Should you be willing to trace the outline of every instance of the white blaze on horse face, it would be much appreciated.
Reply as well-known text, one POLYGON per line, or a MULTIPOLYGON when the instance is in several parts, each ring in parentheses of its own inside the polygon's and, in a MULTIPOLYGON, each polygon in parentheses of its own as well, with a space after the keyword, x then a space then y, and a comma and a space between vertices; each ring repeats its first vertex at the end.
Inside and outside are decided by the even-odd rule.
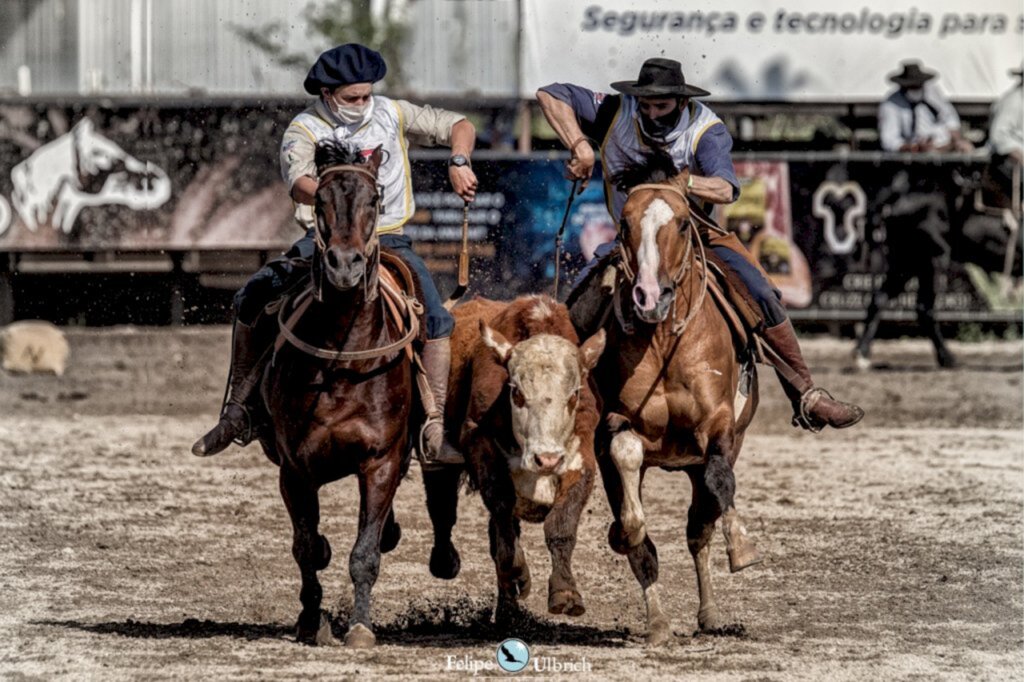
POLYGON ((580 365, 579 349, 571 342, 561 337, 548 334, 538 334, 517 344, 512 351, 508 366, 512 395, 510 400, 513 435, 522 452, 519 469, 531 472, 559 473, 581 467, 579 440, 575 434, 575 419, 582 376, 580 365))
POLYGON ((673 220, 674 211, 663 199, 655 198, 648 205, 640 221, 641 233, 641 243, 637 253, 638 265, 638 273, 636 286, 644 295, 639 301, 634 290, 634 298, 642 310, 649 311, 655 308, 661 295, 661 288, 658 281, 658 271, 660 264, 660 256, 657 243, 659 229, 673 220))

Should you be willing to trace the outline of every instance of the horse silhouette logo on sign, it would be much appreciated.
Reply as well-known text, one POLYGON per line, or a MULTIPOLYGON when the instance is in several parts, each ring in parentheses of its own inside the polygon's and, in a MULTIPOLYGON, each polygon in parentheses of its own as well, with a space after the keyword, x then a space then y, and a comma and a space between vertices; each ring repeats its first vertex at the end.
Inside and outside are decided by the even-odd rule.
MULTIPOLYGON (((65 234, 70 234, 81 211, 86 207, 116 204, 136 210, 158 208, 171 197, 171 182, 164 170, 153 164, 133 157, 112 141, 99 134, 91 120, 85 117, 75 125, 70 132, 41 147, 11 170, 11 179, 13 187, 12 204, 28 230, 34 232, 47 223, 65 234)), ((0 220, 0 234, 5 229, 0 220)))

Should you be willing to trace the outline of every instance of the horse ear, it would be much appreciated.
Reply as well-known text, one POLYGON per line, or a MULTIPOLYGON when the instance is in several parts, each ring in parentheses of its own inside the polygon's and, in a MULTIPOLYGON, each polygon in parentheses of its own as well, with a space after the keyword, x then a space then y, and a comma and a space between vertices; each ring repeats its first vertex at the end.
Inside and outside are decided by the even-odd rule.
POLYGON ((512 346, 502 334, 488 326, 484 320, 480 320, 479 324, 482 341, 494 354, 497 361, 502 365, 506 365, 510 357, 512 350, 512 346))
POLYGON ((591 371, 596 365, 606 346, 606 334, 604 329, 601 329, 584 342, 580 348, 580 356, 582 368, 586 372, 591 371))
POLYGON ((378 145, 368 157, 367 164, 370 170, 376 175, 383 159, 383 145, 378 145))

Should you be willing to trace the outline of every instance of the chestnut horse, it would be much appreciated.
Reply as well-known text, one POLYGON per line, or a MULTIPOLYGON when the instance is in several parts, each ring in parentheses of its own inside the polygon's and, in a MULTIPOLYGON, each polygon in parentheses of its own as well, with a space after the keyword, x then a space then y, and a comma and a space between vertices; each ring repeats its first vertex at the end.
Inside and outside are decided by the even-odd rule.
POLYGON ((608 350, 593 373, 603 404, 604 426, 599 433, 598 458, 614 520, 608 532, 612 549, 627 555, 631 567, 642 588, 647 608, 649 644, 661 644, 671 637, 670 621, 661 608, 657 589, 658 565, 656 547, 647 532, 641 490, 645 473, 650 467, 686 471, 693 489, 687 524, 687 542, 696 566, 699 600, 698 622, 701 630, 714 633, 725 626, 712 594, 709 545, 717 519, 721 517, 731 569, 737 571, 762 560, 739 520, 733 501, 735 482, 732 469, 757 405, 756 374, 746 371, 739 361, 730 329, 707 289, 703 247, 690 214, 686 192, 689 172, 650 168, 629 169, 617 180, 630 189, 621 224, 622 272, 613 307, 618 323, 608 325, 608 350), (737 390, 743 380, 748 398, 738 407, 737 390))
POLYGON ((301 574, 300 611, 296 636, 303 643, 325 643, 330 637, 329 626, 321 616, 322 589, 316 574, 328 566, 332 553, 327 539, 319 533, 319 487, 349 475, 357 475, 360 498, 358 533, 348 561, 355 597, 346 646, 374 646, 370 614, 370 592, 378 576, 381 554, 395 548, 401 535, 392 510, 394 494, 410 462, 409 436, 414 403, 414 377, 409 355, 404 351, 415 335, 418 320, 410 313, 408 334, 385 311, 385 283, 379 279, 380 248, 376 227, 379 205, 377 174, 383 155, 379 147, 368 157, 344 147, 321 143, 315 155, 320 179, 316 197, 316 249, 312 264, 317 291, 306 290, 297 300, 286 301, 280 319, 296 318, 281 326, 283 336, 261 388, 271 427, 259 437, 267 456, 280 466, 280 490, 293 522, 293 553, 301 574), (288 309, 306 305, 305 314, 288 309))

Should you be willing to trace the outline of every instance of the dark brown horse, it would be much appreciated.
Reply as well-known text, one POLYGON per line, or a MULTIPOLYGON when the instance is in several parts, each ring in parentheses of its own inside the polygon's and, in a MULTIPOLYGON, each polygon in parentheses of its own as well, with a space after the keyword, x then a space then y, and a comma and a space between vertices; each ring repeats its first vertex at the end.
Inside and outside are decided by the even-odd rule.
POLYGON ((645 472, 651 467, 686 471, 693 490, 687 525, 687 542, 695 563, 700 601, 698 620, 701 631, 716 631, 725 627, 711 590, 709 544, 717 520, 721 517, 731 568, 734 572, 761 560, 741 524, 733 502, 735 483, 732 468, 757 405, 756 376, 743 372, 729 327, 706 288, 705 269, 699 264, 702 247, 690 214, 686 193, 688 171, 679 174, 653 170, 640 177, 646 183, 627 182, 632 189, 624 208, 621 231, 624 271, 614 307, 619 323, 609 325, 608 349, 593 374, 604 403, 605 427, 599 431, 598 458, 614 521, 608 533, 612 548, 625 555, 645 594, 650 644, 661 644, 671 637, 670 621, 661 608, 657 587, 658 565, 656 547, 648 534, 641 492, 645 472), (740 381, 749 382, 746 400, 738 399, 740 381))
POLYGON ((319 297, 311 291, 284 305, 289 319, 296 304, 309 306, 292 329, 282 328, 289 342, 279 346, 261 388, 271 427, 260 439, 268 456, 280 466, 280 489, 294 526, 293 554, 301 572, 301 610, 297 626, 297 638, 304 643, 323 643, 331 634, 320 613, 322 590, 316 574, 328 566, 332 553, 327 539, 319 533, 319 487, 349 475, 357 475, 361 502, 357 537, 350 556, 349 569, 354 586, 355 602, 345 643, 351 646, 372 646, 375 642, 370 619, 370 592, 378 576, 381 553, 395 548, 401 535, 392 510, 393 497, 409 462, 410 420, 413 416, 414 382, 411 364, 405 350, 409 337, 386 312, 384 282, 379 281, 380 248, 376 232, 379 198, 376 178, 382 155, 379 147, 368 158, 340 146, 319 146, 316 154, 320 181, 316 196, 317 248, 314 257, 314 281, 321 281, 319 297))

